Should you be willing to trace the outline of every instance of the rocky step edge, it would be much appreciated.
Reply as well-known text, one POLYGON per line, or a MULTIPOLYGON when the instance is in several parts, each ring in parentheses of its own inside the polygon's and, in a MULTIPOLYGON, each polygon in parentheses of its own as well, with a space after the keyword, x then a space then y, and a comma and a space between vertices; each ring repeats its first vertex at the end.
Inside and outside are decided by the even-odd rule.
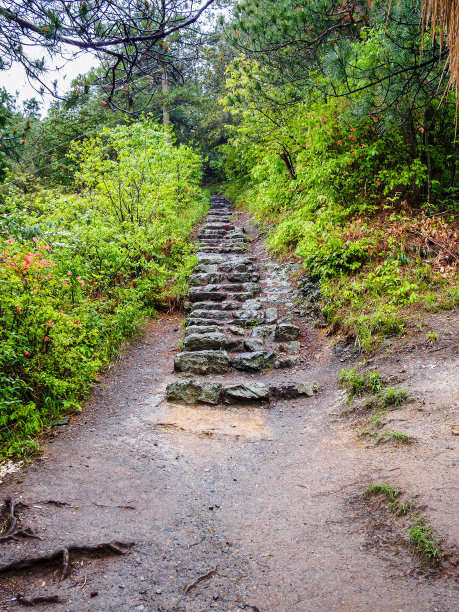
POLYGON ((225 404, 261 404, 268 406, 270 401, 280 399, 294 399, 300 397, 311 397, 319 391, 319 386, 315 381, 299 383, 292 383, 273 385, 268 385, 263 382, 251 382, 224 384, 206 381, 198 381, 192 378, 183 379, 169 384, 166 389, 166 399, 171 402, 191 405, 204 404, 212 405, 225 404))

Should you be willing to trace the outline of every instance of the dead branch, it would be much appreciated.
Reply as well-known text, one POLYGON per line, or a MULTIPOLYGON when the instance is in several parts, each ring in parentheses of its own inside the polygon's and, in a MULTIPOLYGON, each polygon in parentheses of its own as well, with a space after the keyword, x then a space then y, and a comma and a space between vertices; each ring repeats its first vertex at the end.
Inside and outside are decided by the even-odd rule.
POLYGON ((83 545, 73 544, 66 547, 62 547, 51 552, 34 557, 28 557, 11 562, 0 566, 0 574, 16 570, 21 570, 33 568, 59 560, 61 563, 61 581, 67 576, 70 568, 70 553, 89 554, 95 553, 102 554, 114 553, 120 555, 126 554, 128 549, 135 543, 131 542, 124 542, 115 541, 111 542, 92 545, 83 545))
POLYGON ((31 598, 27 598, 21 594, 16 595, 17 602, 24 606, 30 607, 47 603, 62 603, 58 595, 43 596, 39 596, 31 598))
POLYGON ((451 257, 457 261, 459 261, 459 257, 452 252, 448 248, 432 239, 430 236, 426 236, 426 235, 419 231, 414 229, 409 229, 410 232, 420 236, 426 240, 428 242, 430 242, 437 247, 442 251, 444 251, 450 255, 451 257))

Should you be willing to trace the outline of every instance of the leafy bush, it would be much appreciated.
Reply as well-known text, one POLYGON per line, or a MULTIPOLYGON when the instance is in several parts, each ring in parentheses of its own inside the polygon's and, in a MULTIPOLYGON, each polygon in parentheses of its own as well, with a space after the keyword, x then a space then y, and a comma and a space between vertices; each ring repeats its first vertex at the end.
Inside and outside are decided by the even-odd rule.
POLYGON ((43 192, 29 199, 10 193, 5 204, 5 213, 0 219, 4 240, 0 247, 0 452, 8 456, 25 452, 33 436, 64 410, 78 408, 79 399, 97 377, 97 373, 113 356, 123 341, 135 332, 144 317, 180 298, 186 291, 185 278, 194 261, 191 238, 193 227, 207 209, 207 195, 199 188, 201 159, 186 146, 174 146, 171 135, 156 125, 143 120, 133 124, 103 131, 101 135, 74 148, 72 155, 79 168, 79 180, 83 190, 80 195, 64 196, 52 191, 43 192))

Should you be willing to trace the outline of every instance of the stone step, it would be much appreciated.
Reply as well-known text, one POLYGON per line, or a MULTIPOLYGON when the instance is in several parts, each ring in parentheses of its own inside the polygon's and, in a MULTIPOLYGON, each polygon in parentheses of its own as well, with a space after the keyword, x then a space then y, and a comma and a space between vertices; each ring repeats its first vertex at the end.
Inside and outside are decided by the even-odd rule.
POLYGON ((237 355, 231 359, 231 364, 235 369, 252 372, 260 371, 273 365, 275 361, 276 357, 275 353, 271 351, 257 351, 255 352, 248 352, 237 355))
POLYGON ((222 321, 224 320, 228 321, 228 320, 233 318, 233 314, 232 312, 213 309, 209 310, 199 309, 201 310, 195 310, 189 315, 194 318, 209 319, 222 321))
POLYGON ((210 374, 219 374, 226 373, 230 368, 230 361, 227 352, 222 350, 204 350, 200 351, 192 352, 185 351, 176 355, 174 361, 174 369, 178 372, 190 373, 203 375, 210 374))
POLYGON ((223 279, 223 275, 220 273, 195 273, 190 276, 190 284, 194 286, 203 286, 211 284, 216 284, 220 283, 223 279))
POLYGON ((229 223, 219 222, 221 221, 217 222, 210 222, 205 225, 206 229, 213 231, 219 230, 223 230, 227 231, 236 229, 236 226, 228 222, 229 223))
POLYGON ((213 332, 211 333, 199 333, 187 335, 183 342, 183 347, 184 351, 193 351, 216 350, 223 350, 228 342, 228 337, 220 332, 213 332))
POLYGON ((300 397, 311 397, 318 392, 319 387, 315 381, 303 383, 291 383, 275 385, 268 385, 263 382, 238 382, 226 385, 210 381, 198 381, 192 378, 187 378, 169 384, 166 389, 166 399, 171 402, 191 405, 202 404, 216 405, 221 404, 232 404, 236 405, 257 404, 268 406, 270 400, 285 399, 294 399, 300 397))
POLYGON ((228 295, 224 292, 208 291, 200 288, 198 289, 192 289, 189 294, 189 302, 206 301, 212 301, 221 302, 227 299, 228 295))
POLYGON ((185 328, 185 337, 192 334, 203 334, 212 333, 220 331, 221 326, 212 325, 206 326, 190 325, 185 328))

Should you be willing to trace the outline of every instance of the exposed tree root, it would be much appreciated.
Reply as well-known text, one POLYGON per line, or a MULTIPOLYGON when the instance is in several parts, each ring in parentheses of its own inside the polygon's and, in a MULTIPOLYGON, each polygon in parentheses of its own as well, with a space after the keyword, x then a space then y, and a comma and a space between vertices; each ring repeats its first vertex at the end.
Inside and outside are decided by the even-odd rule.
POLYGON ((70 553, 78 553, 89 554, 94 553, 105 554, 114 553, 120 555, 126 554, 128 549, 135 543, 131 542, 124 542, 115 541, 111 542, 92 545, 82 545, 74 544, 60 548, 48 553, 34 557, 29 557, 17 560, 0 566, 0 574, 16 570, 21 570, 33 568, 59 560, 61 563, 61 580, 66 578, 70 569, 70 553))
POLYGON ((20 529, 17 528, 18 520, 15 514, 15 510, 18 505, 25 505, 20 502, 14 502, 11 498, 7 498, 4 503, 2 514, 5 518, 4 521, 4 531, 0 536, 0 542, 5 541, 18 539, 18 537, 24 537, 38 539, 42 539, 35 535, 30 528, 20 529))
POLYGON ((62 603, 58 595, 43 596, 39 596, 31 598, 27 598, 21 594, 17 594, 16 598, 18 603, 24 606, 30 607, 47 603, 62 603))

